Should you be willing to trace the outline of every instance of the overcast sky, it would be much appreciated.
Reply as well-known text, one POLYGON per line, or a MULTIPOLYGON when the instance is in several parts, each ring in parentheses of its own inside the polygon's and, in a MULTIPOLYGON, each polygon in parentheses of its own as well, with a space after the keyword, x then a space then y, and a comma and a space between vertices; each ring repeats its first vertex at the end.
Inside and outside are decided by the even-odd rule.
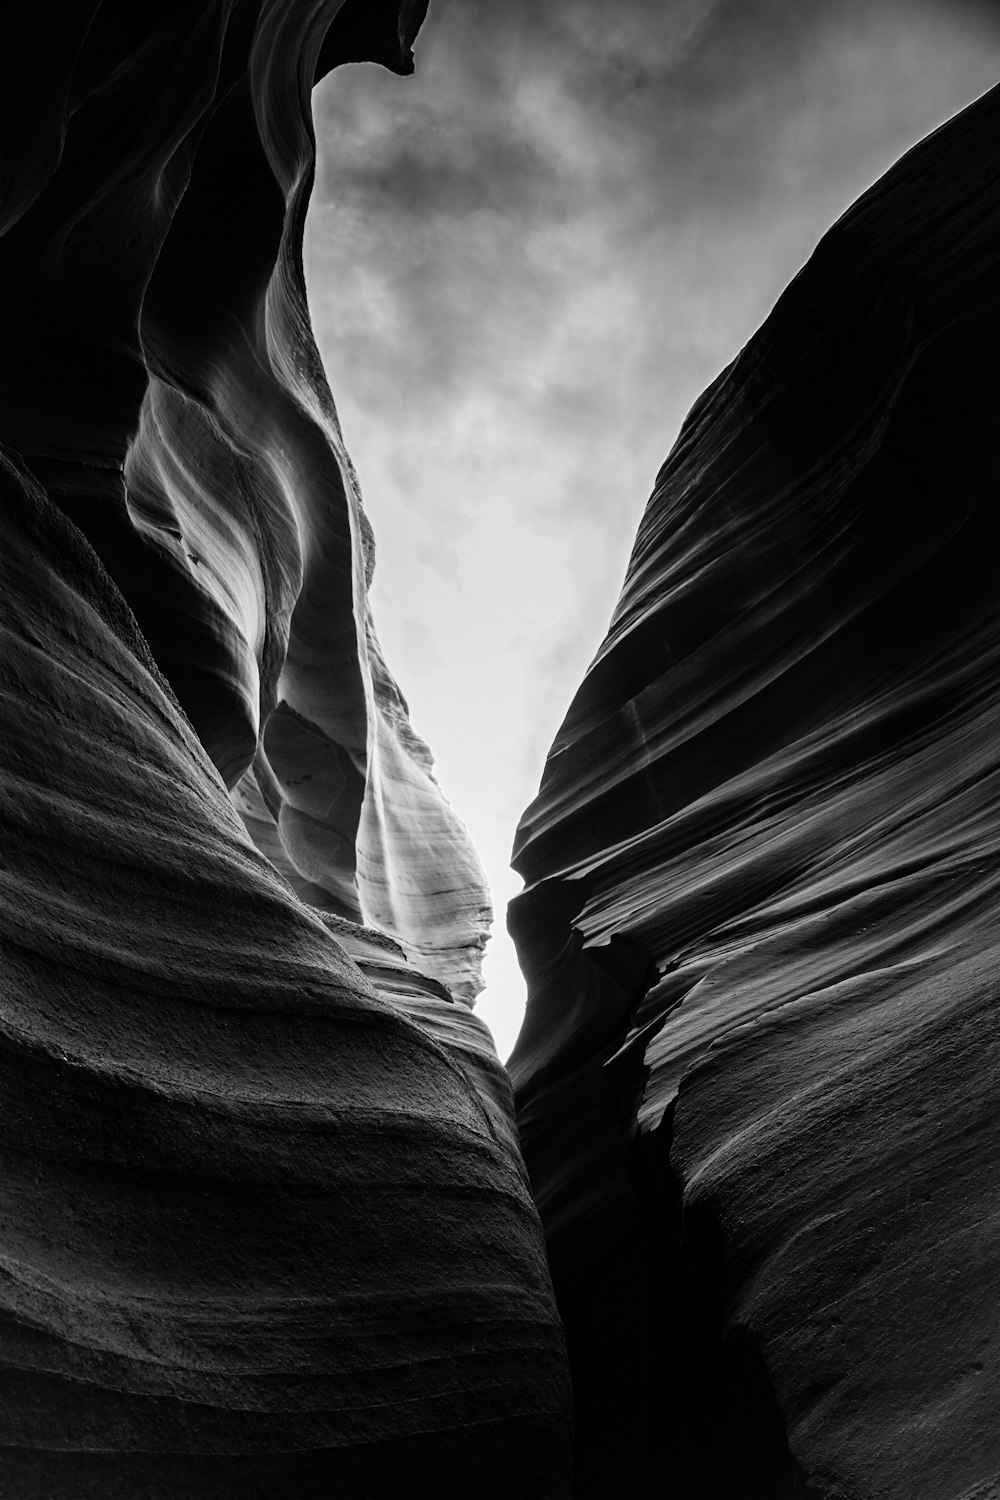
POLYGON ((315 328, 379 546, 373 601, 380 638, 450 800, 469 827, 489 873, 497 916, 480 1007, 506 1056, 518 1028, 524 993, 503 924, 506 902, 521 886, 507 866, 517 820, 537 790, 546 750, 606 629, 652 480, 695 397, 747 341, 827 227, 901 152, 1000 78, 1000 5, 942 0, 432 0, 410 80, 362 64, 337 70, 314 95, 320 165, 307 234, 306 273, 315 328))

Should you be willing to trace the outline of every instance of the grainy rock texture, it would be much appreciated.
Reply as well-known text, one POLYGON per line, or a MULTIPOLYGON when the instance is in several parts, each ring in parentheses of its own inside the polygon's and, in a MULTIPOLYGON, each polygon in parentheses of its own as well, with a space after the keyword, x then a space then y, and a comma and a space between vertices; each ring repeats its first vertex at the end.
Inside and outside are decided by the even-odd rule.
POLYGON ((515 860, 528 885, 509 917, 532 989, 526 1022, 512 1061, 522 1142, 544 1223, 572 1363, 577 1412, 577 1494, 780 1500, 963 1500, 1000 1493, 1000 1025, 997 1008, 1000 805, 1000 450, 997 443, 1000 319, 1000 92, 991 93, 910 152, 835 225, 755 338, 695 406, 649 500, 613 623, 551 751, 539 796, 521 822, 515 860))
POLYGON ((0 268, 6 293, 0 364, 0 632, 0 1167, 0 1494, 25 1499, 432 1495, 557 1496, 566 1491, 568 1399, 564 1354, 539 1227, 518 1154, 509 1087, 485 1028, 471 1013, 489 906, 469 839, 441 795, 374 638, 366 598, 373 546, 307 320, 299 248, 314 159, 308 95, 315 76, 338 61, 366 57, 406 73, 421 4, 323 0, 80 5, 58 19, 40 5, 5 19, 0 105, 0 268))

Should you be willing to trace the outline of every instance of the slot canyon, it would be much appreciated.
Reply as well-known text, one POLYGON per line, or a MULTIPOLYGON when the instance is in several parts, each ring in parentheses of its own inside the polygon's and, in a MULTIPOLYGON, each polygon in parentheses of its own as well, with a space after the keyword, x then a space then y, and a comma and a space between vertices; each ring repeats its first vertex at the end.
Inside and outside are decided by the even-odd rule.
POLYGON ((311 89, 337 66, 364 61, 407 76, 427 0, 83 0, 58 20, 38 5, 5 20, 0 266, 9 292, 0 351, 2 833, 0 1061, 0 1494, 18 1500, 198 1500, 420 1496, 531 1500, 996 1500, 1000 1495, 1000 1023, 997 1018, 1000 803, 1000 375, 1000 88, 982 96, 909 150, 831 226, 761 326, 691 408, 644 509, 611 625, 563 718, 535 798, 510 836, 523 887, 507 916, 528 991, 524 1024, 506 1067, 475 1007, 492 913, 483 867, 379 644, 369 596, 377 547, 309 317, 301 246, 317 160, 311 89))

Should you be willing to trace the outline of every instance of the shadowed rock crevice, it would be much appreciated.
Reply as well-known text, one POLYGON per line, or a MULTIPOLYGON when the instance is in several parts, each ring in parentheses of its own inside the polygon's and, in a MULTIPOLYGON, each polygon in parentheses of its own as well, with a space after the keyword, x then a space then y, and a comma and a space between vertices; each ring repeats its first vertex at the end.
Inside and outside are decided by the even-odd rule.
POLYGON ((672 1476, 677 1493, 695 1500, 821 1500, 823 1492, 811 1486, 789 1451, 786 1419, 779 1402, 758 1340, 751 1330, 732 1323, 727 1315, 725 1245, 722 1228, 702 1205, 684 1212, 677 1258, 678 1316, 672 1366, 672 1390, 664 1391, 676 1403, 679 1439, 672 1476))
MULTIPOLYGON (((573 1004, 563 1033, 549 1039, 547 1064, 525 1083, 519 1064, 530 1028, 530 1017, 509 1065, 517 1111, 519 1138, 536 1199, 547 1229, 547 1248, 572 1367, 577 1453, 573 1493, 593 1497, 619 1488, 625 1494, 650 1494, 658 1466, 650 1435, 660 1422, 656 1400, 658 1354, 649 1310, 655 1300, 659 1267, 632 1179, 635 1156, 634 1121, 645 1078, 642 1050, 621 1051, 640 1001, 655 978, 647 954, 636 945, 617 938, 605 949, 584 950, 580 933, 572 928, 558 973, 573 1004), (618 1435, 614 1447, 590 1443, 589 1434, 611 1428, 618 1435)), ((574 891, 552 890, 569 915, 585 901, 586 882, 574 891)), ((511 930, 523 943, 527 937, 516 902, 510 909, 511 930)), ((536 993, 545 994, 543 973, 535 973, 536 993)), ((554 919, 550 905, 544 925, 554 919)))

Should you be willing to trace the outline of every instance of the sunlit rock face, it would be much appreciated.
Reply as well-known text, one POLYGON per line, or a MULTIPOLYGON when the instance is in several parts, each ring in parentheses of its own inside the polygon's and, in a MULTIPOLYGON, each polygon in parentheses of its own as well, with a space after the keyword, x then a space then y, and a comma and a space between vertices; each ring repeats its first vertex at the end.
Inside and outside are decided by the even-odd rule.
POLYGON ((1000 320, 1000 93, 991 93, 908 154, 833 227, 758 334, 697 403, 656 482, 609 633, 571 707, 518 836, 515 864, 528 882, 510 917, 532 993, 512 1065, 521 1135, 545 1230, 574 1373, 578 1495, 958 1500, 994 1493, 1000 1478, 1000 1138, 997 997, 1000 812, 1000 456, 997 433, 1000 320))
POLYGON ((469 1003, 481 989, 480 960, 491 917, 484 878, 466 833, 432 779, 430 754, 408 724, 406 706, 378 650, 366 601, 375 549, 309 325, 300 248, 315 159, 308 92, 318 71, 366 51, 402 73, 413 67, 408 42, 426 6, 293 4, 180 6, 133 16, 127 7, 102 4, 76 34, 38 37, 38 55, 61 49, 47 111, 28 132, 13 101, 9 165, 19 172, 8 197, 3 254, 13 293, 6 317, 0 434, 94 546, 134 612, 160 665, 254 833, 310 902, 392 933, 430 973, 469 1003))
POLYGON ((22 1497, 550 1496, 566 1492, 568 1397, 564 1355, 540 1231, 518 1154, 510 1092, 485 1028, 470 1011, 489 908, 477 859, 439 789, 375 639, 366 599, 374 549, 308 324, 299 250, 314 157, 308 98, 314 77, 339 61, 368 57, 405 74, 421 4, 196 3, 171 6, 92 4, 67 17, 28 7, 7 35, 0 258, 7 294, 1 355, 0 715, 2 719, 0 1141, 5 1178, 0 1215, 0 1493, 22 1497))

